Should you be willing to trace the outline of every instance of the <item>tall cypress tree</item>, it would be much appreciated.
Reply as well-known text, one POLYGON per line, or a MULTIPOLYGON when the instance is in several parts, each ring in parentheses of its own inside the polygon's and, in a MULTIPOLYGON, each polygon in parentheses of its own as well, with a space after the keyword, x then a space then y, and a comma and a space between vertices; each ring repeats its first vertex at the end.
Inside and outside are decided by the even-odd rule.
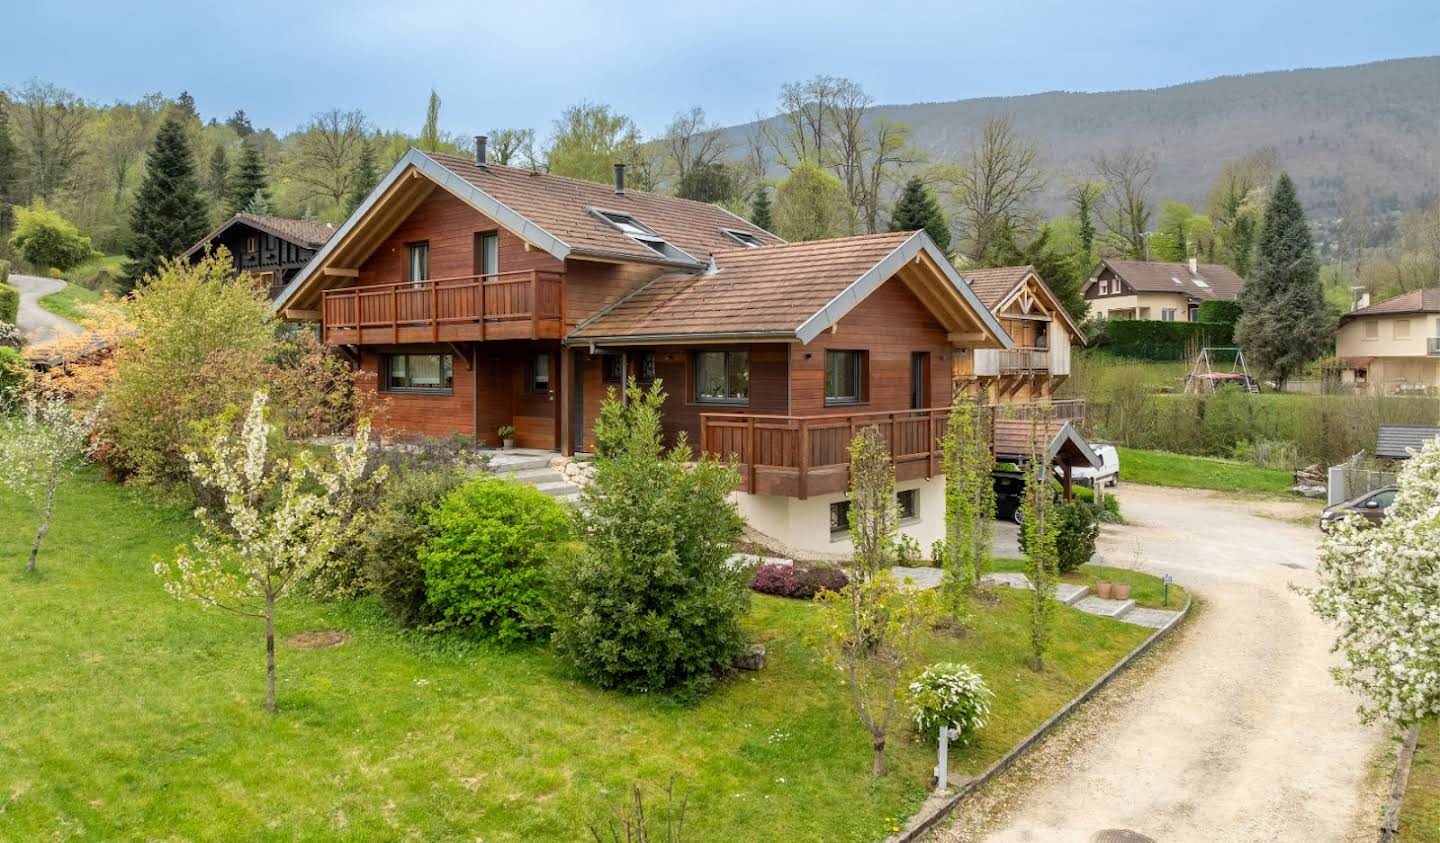
POLYGON ((360 153, 355 167, 352 180, 353 184, 347 200, 347 213, 352 212, 362 203, 377 183, 379 178, 376 156, 369 138, 362 141, 360 153))
POLYGON ((767 231, 771 231, 773 223, 771 212, 771 205, 768 195, 768 191, 763 185, 756 193, 752 202, 750 221, 756 226, 767 231))
POLYGON ((925 230, 943 252, 949 252, 951 237, 948 223, 936 199, 917 175, 907 182, 893 209, 890 231, 904 231, 925 230))
POLYGON ((270 193, 263 160, 257 144, 247 141, 242 144, 242 153, 239 161, 231 173, 227 190, 227 213, 232 214, 243 212, 254 203, 257 192, 267 204, 270 193))
POLYGON ((201 238, 209 228, 207 205, 202 195, 193 155, 186 139, 184 125, 173 115, 163 123, 147 156, 145 175, 137 194, 131 216, 131 237, 126 249, 127 261, 123 283, 127 290, 132 288, 146 276, 155 273, 163 260, 178 256, 201 238))
POLYGON ((1282 386, 1291 374, 1323 352, 1332 333, 1331 319, 1325 303, 1311 234, 1294 185, 1287 173, 1282 173, 1265 209, 1252 275, 1247 278, 1240 300, 1243 312, 1236 329, 1236 338, 1250 362, 1282 386))

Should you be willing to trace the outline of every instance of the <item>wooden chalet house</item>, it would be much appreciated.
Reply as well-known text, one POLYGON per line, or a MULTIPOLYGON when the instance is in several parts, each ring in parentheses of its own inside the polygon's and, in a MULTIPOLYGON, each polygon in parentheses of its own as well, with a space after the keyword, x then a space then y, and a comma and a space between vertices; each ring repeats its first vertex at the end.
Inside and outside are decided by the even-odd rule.
POLYGON ((879 425, 891 441, 907 530, 924 543, 943 535, 943 491, 935 443, 952 397, 953 356, 961 350, 1013 348, 1012 340, 923 231, 790 244, 713 205, 625 189, 622 165, 612 186, 491 164, 478 137, 475 158, 409 151, 276 299, 273 307, 290 319, 319 321, 326 342, 345 347, 388 399, 391 433, 467 436, 496 445, 500 426, 514 426, 517 446, 569 453, 593 448, 593 425, 606 393, 628 379, 664 382, 666 436, 685 434, 693 447, 738 459, 742 476, 739 506, 754 528, 790 545, 846 552, 845 509, 850 439, 862 426, 879 425))
MULTIPOLYGON (((1032 265, 963 271, 962 275, 982 302, 1016 343, 1011 349, 982 348, 957 354, 955 369, 957 387, 988 398, 990 403, 1025 401, 1050 401, 1057 387, 1070 376, 1072 344, 1086 344, 1083 333, 1032 265)), ((1057 414, 1064 418, 1079 419, 1083 402, 1054 402, 1057 414)))
POLYGON ((196 261, 208 247, 214 249, 223 245, 231 255, 237 272, 251 275, 268 290, 272 300, 293 279, 335 232, 335 227, 330 224, 248 213, 239 213, 227 220, 184 253, 183 258, 196 261))

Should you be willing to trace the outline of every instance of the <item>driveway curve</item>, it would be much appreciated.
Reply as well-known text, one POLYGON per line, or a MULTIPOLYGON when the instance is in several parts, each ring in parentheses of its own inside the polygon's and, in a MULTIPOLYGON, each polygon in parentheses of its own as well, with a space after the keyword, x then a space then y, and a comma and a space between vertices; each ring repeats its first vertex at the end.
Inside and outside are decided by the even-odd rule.
POLYGON ((75 323, 47 311, 38 303, 41 297, 65 288, 65 282, 60 280, 11 273, 9 283, 21 291, 16 325, 32 343, 44 342, 57 337, 81 332, 82 328, 75 323))
POLYGON ((964 807, 958 818, 931 838, 942 841, 1093 841, 1149 838, 1155 841, 1330 841, 1374 838, 1374 780, 1368 772, 1384 737, 1380 729, 1360 726, 1354 712, 1356 701, 1329 676, 1331 634, 1290 586, 1314 584, 1316 529, 1306 523, 1316 511, 1300 503, 1228 497, 1217 493, 1126 485, 1119 492, 1128 525, 1105 528, 1098 552, 1113 565, 1170 574, 1204 600, 1173 640, 1118 679, 1064 727, 964 807))

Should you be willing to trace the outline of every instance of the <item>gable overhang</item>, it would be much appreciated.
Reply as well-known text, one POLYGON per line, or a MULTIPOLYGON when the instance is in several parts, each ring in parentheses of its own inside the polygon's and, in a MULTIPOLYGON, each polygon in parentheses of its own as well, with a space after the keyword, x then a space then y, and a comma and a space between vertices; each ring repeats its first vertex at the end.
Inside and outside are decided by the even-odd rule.
POLYGON ((478 187, 463 179, 419 150, 411 148, 394 166, 326 243, 276 298, 271 306, 273 312, 282 313, 288 308, 302 308, 324 287, 328 269, 356 269, 403 220, 438 186, 535 248, 563 261, 572 251, 568 245, 478 187))
POLYGON ((1034 291, 1043 294, 1047 306, 1065 325, 1073 340, 1078 340, 1081 345, 1089 345, 1083 333, 1070 315, 1060 303, 1053 291, 1033 269, 1025 275, 1012 289, 1001 298, 992 312, 999 318, 1003 309, 1013 303, 1032 281, 1034 282, 1034 291))
MULTIPOLYGON (((1041 457, 1048 464, 1055 463, 1077 467, 1103 468, 1102 461, 1070 421, 1065 421, 1050 438, 1041 457)), ((1028 442, 1033 435, 1035 422, 1025 419, 995 419, 995 439, 1018 443, 1028 442)), ((997 443, 995 450, 996 461, 1022 463, 1030 459, 1030 452, 1024 448, 1008 448, 997 443)))
POLYGON ((257 221, 242 218, 237 214, 223 222, 179 256, 183 259, 187 259, 201 251, 214 240, 236 225, 242 225, 248 228, 265 233, 304 249, 318 249, 320 245, 296 239, 272 227, 257 221))
POLYGON ((953 334, 976 333, 980 335, 976 347, 1014 348, 1013 340, 965 281, 960 276, 927 234, 922 230, 915 233, 843 290, 797 328, 795 336, 803 344, 807 344, 832 327, 885 282, 898 275, 925 305, 953 334))

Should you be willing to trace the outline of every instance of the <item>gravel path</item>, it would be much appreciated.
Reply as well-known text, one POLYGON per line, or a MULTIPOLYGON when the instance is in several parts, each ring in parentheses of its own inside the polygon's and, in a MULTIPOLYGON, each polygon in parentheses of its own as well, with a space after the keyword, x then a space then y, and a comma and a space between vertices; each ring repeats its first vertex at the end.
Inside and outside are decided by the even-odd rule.
POLYGON ((1205 600, 1173 641, 1161 645, 1159 657, 1143 659, 1033 753, 967 804, 961 816, 932 837, 944 841, 1093 841, 1105 830, 1129 830, 1159 841, 1304 841, 1373 840, 1374 781, 1368 777, 1372 757, 1381 747, 1382 731, 1357 725, 1353 701, 1328 675, 1330 634, 1288 585, 1313 583, 1315 529, 1285 522, 1316 511, 1299 503, 1231 500, 1220 494, 1129 485, 1119 490, 1129 526, 1105 528, 1099 553, 1114 565, 1133 567, 1135 541, 1142 543, 1143 570, 1170 575, 1205 600))
POLYGON ((81 327, 75 323, 51 313, 40 306, 39 297, 64 289, 66 282, 59 280, 11 273, 9 283, 21 292, 16 324, 32 343, 43 342, 62 335, 81 332, 81 327))

